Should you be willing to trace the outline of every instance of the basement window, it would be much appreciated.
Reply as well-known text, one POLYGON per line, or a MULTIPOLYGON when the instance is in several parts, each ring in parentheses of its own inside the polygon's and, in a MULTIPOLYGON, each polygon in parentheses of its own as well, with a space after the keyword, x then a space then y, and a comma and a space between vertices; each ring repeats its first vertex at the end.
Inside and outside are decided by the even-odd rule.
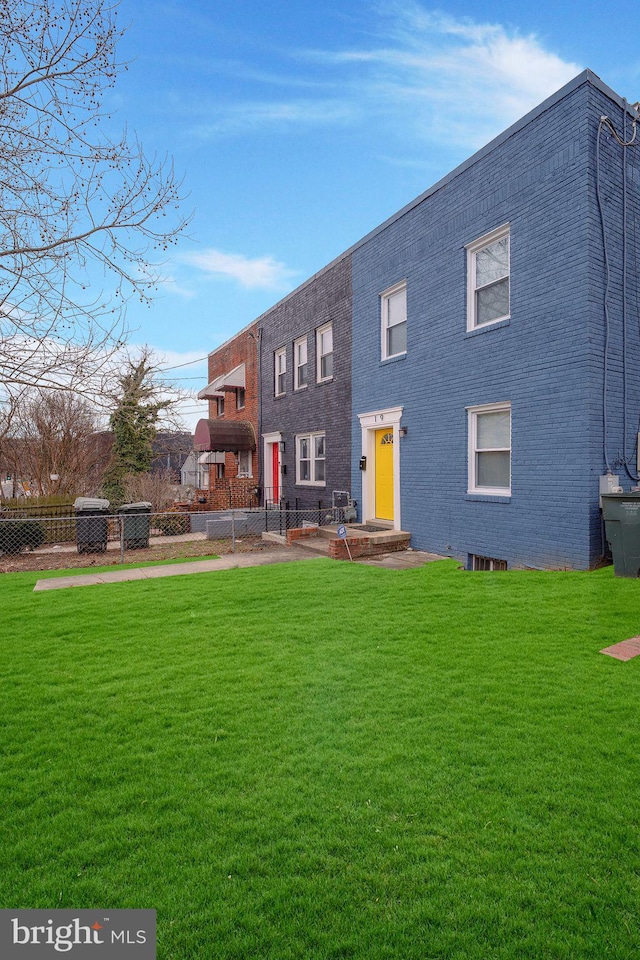
POLYGON ((471 570, 476 571, 507 571, 507 562, 504 560, 481 555, 471 554, 471 570))

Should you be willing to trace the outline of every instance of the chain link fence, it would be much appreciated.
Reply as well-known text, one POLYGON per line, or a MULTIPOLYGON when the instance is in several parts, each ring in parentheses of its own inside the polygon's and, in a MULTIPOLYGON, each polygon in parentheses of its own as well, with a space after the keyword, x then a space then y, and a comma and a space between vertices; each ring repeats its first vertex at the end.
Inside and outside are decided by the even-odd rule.
POLYGON ((284 535, 291 529, 332 524, 344 521, 343 507, 285 508, 270 505, 265 507, 219 511, 150 513, 146 510, 103 512, 96 510, 69 512, 68 516, 17 516, 13 510, 10 516, 0 514, 0 558, 60 554, 60 566, 64 566, 64 556, 72 554, 99 554, 119 550, 121 561, 134 558, 137 551, 182 541, 228 541, 228 548, 234 551, 237 541, 261 537, 264 532, 284 535))

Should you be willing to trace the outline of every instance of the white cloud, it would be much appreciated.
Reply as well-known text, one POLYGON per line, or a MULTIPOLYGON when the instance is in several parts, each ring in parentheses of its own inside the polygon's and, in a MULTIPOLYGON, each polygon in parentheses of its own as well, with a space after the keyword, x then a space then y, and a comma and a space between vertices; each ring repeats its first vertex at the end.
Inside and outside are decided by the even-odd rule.
POLYGON ((190 300, 197 296, 197 292, 189 287, 185 286, 172 275, 167 275, 160 278, 159 282, 160 288, 163 292, 179 297, 183 299, 190 300))
POLYGON ((343 124, 351 122, 358 111, 356 105, 334 98, 320 98, 315 100, 305 99, 286 101, 243 101, 221 107, 217 106, 208 111, 207 118, 191 128, 191 134, 200 139, 208 139, 213 136, 220 135, 248 133, 264 127, 301 125, 308 126, 343 124))
POLYGON ((183 261, 213 277, 235 281, 245 288, 272 290, 288 289, 297 274, 270 255, 251 259, 239 254, 232 254, 209 248, 201 252, 186 254, 182 257, 183 261))
POLYGON ((467 18, 458 19, 411 2, 390 3, 378 10, 386 15, 384 26, 385 45, 330 52, 317 50, 303 54, 326 65, 345 68, 350 96, 358 99, 367 115, 390 115, 418 138, 477 148, 578 74, 581 68, 548 50, 536 35, 520 35, 517 30, 498 24, 480 23, 467 18))
POLYGON ((381 0, 363 25, 364 41, 347 49, 272 49, 270 67, 260 68, 225 59, 217 64, 218 71, 253 82, 252 97, 227 101, 199 101, 183 108, 193 117, 190 134, 200 140, 229 136, 245 136, 268 129, 347 127, 366 124, 400 146, 408 141, 447 143, 465 149, 476 149, 580 72, 580 65, 564 60, 534 34, 521 34, 515 27, 452 16, 409 0, 381 0), (272 99, 273 88, 286 83, 290 97, 272 99), (303 96, 292 93, 304 89, 303 96))

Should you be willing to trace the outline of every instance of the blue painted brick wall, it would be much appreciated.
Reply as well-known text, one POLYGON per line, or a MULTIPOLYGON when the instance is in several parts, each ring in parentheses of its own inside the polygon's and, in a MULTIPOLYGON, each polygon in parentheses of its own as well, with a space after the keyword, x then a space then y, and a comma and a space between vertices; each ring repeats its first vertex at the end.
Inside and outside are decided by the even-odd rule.
MULTIPOLYGON (((598 560, 602 549, 597 477, 606 470, 603 440, 603 400, 605 339, 603 242, 596 193, 596 142, 600 114, 607 113, 621 130, 622 111, 617 101, 587 79, 526 123, 521 124, 440 187, 360 244, 353 252, 352 489, 361 500, 359 414, 401 404, 409 435, 401 441, 402 527, 412 533, 412 546, 468 560, 470 553, 499 557, 513 566, 588 568, 598 560), (511 320, 503 325, 466 334, 466 244, 509 221, 511 228, 511 320), (467 495, 467 406, 506 400, 512 404, 512 493, 506 501, 467 495), (402 279, 407 279, 407 357, 386 363, 380 361, 380 293, 402 279)), ((608 135, 601 139, 600 183, 607 227, 611 281, 607 376, 607 445, 609 465, 632 483, 620 461, 634 456, 640 406, 640 364, 635 231, 627 230, 628 289, 626 423, 623 427, 622 274, 622 148, 608 135)), ((628 212, 637 219, 640 188, 639 148, 627 148, 628 212)))

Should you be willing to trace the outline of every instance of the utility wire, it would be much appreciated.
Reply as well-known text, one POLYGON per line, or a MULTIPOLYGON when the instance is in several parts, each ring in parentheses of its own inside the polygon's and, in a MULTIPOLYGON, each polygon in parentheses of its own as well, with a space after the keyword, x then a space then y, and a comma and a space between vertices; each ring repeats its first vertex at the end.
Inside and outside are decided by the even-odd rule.
POLYGON ((208 355, 203 357, 190 361, 170 366, 158 368, 156 372, 165 372, 169 370, 177 369, 196 364, 208 359, 208 355))

